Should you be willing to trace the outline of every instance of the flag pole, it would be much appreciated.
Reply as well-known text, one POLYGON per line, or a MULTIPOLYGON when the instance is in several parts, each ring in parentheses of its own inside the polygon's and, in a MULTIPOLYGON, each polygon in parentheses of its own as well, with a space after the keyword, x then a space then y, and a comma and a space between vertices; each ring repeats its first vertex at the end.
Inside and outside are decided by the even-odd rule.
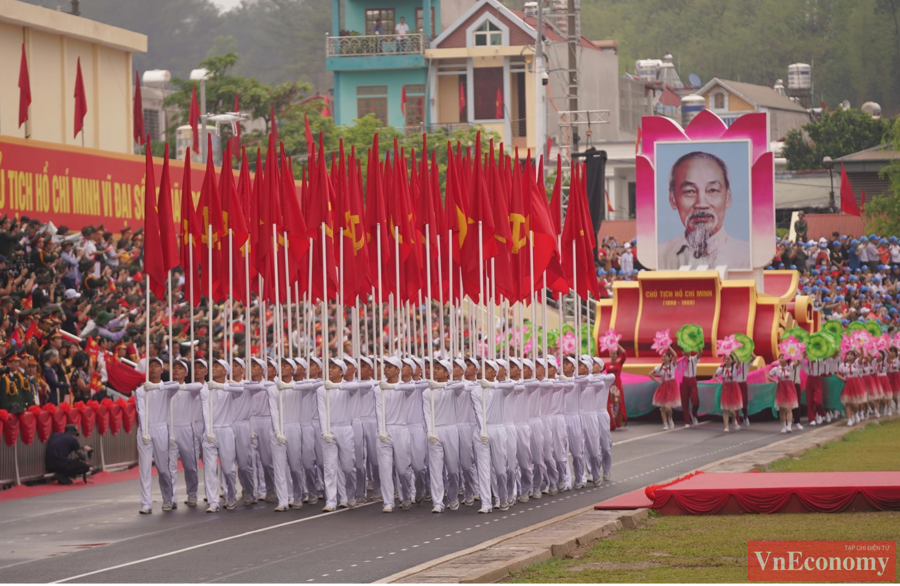
POLYGON ((234 353, 233 336, 234 331, 233 320, 233 315, 234 309, 233 302, 234 298, 233 285, 233 230, 229 227, 228 265, 229 281, 229 291, 228 304, 229 310, 226 319, 226 324, 228 328, 226 338, 228 342, 228 354, 226 360, 231 368, 233 365, 233 357, 234 353))
MULTIPOLYGON (((281 359, 283 355, 283 322, 281 311, 279 284, 278 254, 277 231, 277 227, 273 222, 272 227, 273 250, 272 254, 274 281, 274 293, 275 297, 274 314, 275 321, 273 331, 274 358, 278 365, 276 369, 276 377, 281 378, 280 370, 281 366, 281 359)), ((284 434, 284 422, 283 393, 280 389, 278 393, 279 411, 279 433, 284 434)))
MULTIPOLYGON (((245 365, 250 365, 251 351, 251 340, 252 334, 250 313, 249 308, 251 301, 249 264, 250 244, 249 234, 245 246, 244 264, 245 266, 245 288, 246 297, 244 305, 245 325, 245 365)), ((244 378, 248 378, 246 372, 244 378)))
POLYGON ((267 302, 264 295, 263 278, 262 273, 258 273, 260 327, 261 331, 261 339, 260 351, 261 359, 266 362, 268 352, 267 337, 267 318, 266 314, 267 310, 267 302))
MULTIPOLYGON (((396 334, 400 336, 401 312, 402 303, 400 296, 400 266, 399 243, 399 226, 395 225, 394 228, 395 254, 395 282, 396 286, 395 293, 395 297, 397 305, 396 310, 397 325, 396 334)), ((402 355, 403 349, 402 344, 398 343, 397 350, 402 355)), ((392 342, 394 340, 392 336, 392 342)))
POLYGON ((455 278, 453 267, 452 249, 452 230, 448 230, 448 268, 449 274, 448 325, 450 340, 450 349, 449 347, 451 361, 456 358, 455 338, 454 323, 456 316, 454 309, 453 294, 453 285, 455 278))
MULTIPOLYGON (((208 291, 209 293, 207 301, 208 313, 207 321, 208 335, 208 352, 207 361, 210 379, 212 379, 212 363, 214 355, 213 352, 213 334, 214 330, 213 323, 213 297, 212 252, 213 248, 212 235, 212 224, 208 220, 207 225, 207 239, 208 283, 208 291)), ((214 393, 210 390, 209 397, 210 424, 212 427, 213 412, 213 397, 214 393)))
MULTIPOLYGON (((442 268, 441 264, 442 252, 439 234, 436 239, 437 245, 437 258, 438 286, 439 305, 440 309, 439 313, 438 334, 440 349, 440 355, 444 355, 444 306, 443 287, 442 268)), ((429 315, 431 314, 429 304, 429 315)), ((432 371, 434 368, 434 364, 432 364, 432 371)), ((428 330, 431 331, 431 325, 428 330)), ((433 349, 433 341, 432 346, 433 349)))
POLYGON ((542 308, 541 306, 542 316, 541 320, 542 322, 542 354, 546 360, 548 356, 547 320, 547 308, 546 295, 547 291, 546 278, 546 272, 544 272, 542 276, 542 283, 541 300, 542 308))
POLYGON ((536 326, 536 319, 537 315, 534 282, 534 254, 533 231, 529 231, 529 254, 530 276, 529 283, 531 310, 531 340, 532 346, 531 357, 534 361, 536 357, 536 339, 537 335, 536 326))
POLYGON ((314 327, 315 311, 312 307, 313 264, 314 260, 314 245, 313 238, 309 237, 309 250, 308 257, 309 261, 306 299, 308 332, 306 339, 307 348, 306 353, 307 357, 312 356, 315 350, 313 342, 314 334, 314 327))
POLYGON ((339 358, 343 359, 344 355, 343 350, 344 325, 345 319, 344 305, 345 301, 344 290, 344 229, 342 224, 340 230, 339 253, 340 262, 339 267, 339 280, 338 303, 336 304, 337 322, 337 354, 339 358))
MULTIPOLYGON (((190 358, 191 362, 190 369, 192 382, 197 382, 195 377, 194 364, 195 357, 194 348, 195 333, 194 328, 194 308, 193 304, 194 282, 194 263, 193 254, 194 250, 193 241, 193 233, 188 233, 188 242, 189 266, 185 269, 188 276, 189 295, 190 321, 190 358)), ((190 196, 189 192, 186 196, 190 196)))
MULTIPOLYGON (((169 375, 170 381, 174 380, 173 373, 173 356, 174 352, 173 343, 173 331, 172 276, 173 276, 170 270, 167 275, 168 311, 168 351, 169 375)), ((170 446, 175 439, 174 434, 174 413, 171 407, 172 397, 169 400, 169 436, 170 446)), ((149 376, 149 346, 147 349, 147 370, 149 376)))
MULTIPOLYGON (((293 359, 293 347, 291 338, 291 334, 293 330, 292 323, 292 311, 290 279, 289 256, 289 240, 287 231, 283 231, 284 247, 285 269, 284 279, 286 287, 286 295, 287 307, 286 311, 287 317, 287 333, 288 357, 293 359)), ((282 342, 282 355, 283 353, 283 340, 282 342)))
MULTIPOLYGON (((326 224, 322 221, 321 228, 322 270, 323 289, 322 296, 323 300, 322 307, 323 356, 323 381, 328 381, 329 357, 328 320, 327 318, 328 304, 327 298, 328 296, 326 244, 326 224)), ((326 433, 330 436, 331 427, 330 414, 330 394, 326 388, 325 394, 326 418, 326 433)))
POLYGON ((574 313, 573 320, 575 327, 575 333, 576 345, 575 347, 576 357, 580 354, 581 348, 580 315, 580 306, 577 289, 577 274, 576 243, 574 239, 572 243, 573 277, 573 305, 574 313))

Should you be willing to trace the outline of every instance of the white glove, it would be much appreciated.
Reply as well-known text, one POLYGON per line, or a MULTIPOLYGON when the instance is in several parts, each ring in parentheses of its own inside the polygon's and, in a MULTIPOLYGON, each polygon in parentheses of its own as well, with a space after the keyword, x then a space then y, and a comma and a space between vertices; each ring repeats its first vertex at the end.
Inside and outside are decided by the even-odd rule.
POLYGON ((145 390, 155 390, 160 388, 161 384, 159 383, 152 383, 148 381, 144 383, 144 386, 145 390))
POLYGON ((332 434, 328 433, 323 433, 323 438, 326 443, 332 443, 334 438, 332 434))
POLYGON ((283 391, 285 390, 289 390, 293 388, 293 384, 291 383, 286 383, 281 381, 277 381, 276 385, 278 389, 283 391))
POLYGON ((216 390, 221 390, 225 388, 225 386, 223 383, 219 383, 214 381, 209 381, 207 386, 211 389, 216 390))
POLYGON ((392 390, 396 388, 396 384, 388 383, 384 381, 380 382, 380 388, 383 390, 392 390))
POLYGON ((176 446, 177 444, 177 443, 174 437, 170 437, 169 440, 169 445, 172 446, 176 446))
POLYGON ((213 443, 216 441, 216 435, 211 433, 206 435, 206 440, 207 438, 208 443, 212 444, 213 443))
POLYGON ((496 382, 488 381, 483 379, 479 381, 482 388, 487 389, 487 388, 491 388, 496 386, 496 382))
POLYGON ((379 435, 379 438, 381 442, 386 444, 388 442, 389 436, 385 433, 383 433, 379 435))
POLYGON ((482 433, 481 436, 481 440, 483 444, 487 444, 489 441, 489 437, 487 433, 482 433))
POLYGON ((340 387, 340 383, 335 383, 326 380, 324 383, 324 387, 327 391, 328 390, 336 389, 340 387))
POLYGON ((445 388, 446 387, 446 383, 441 383, 434 381, 429 380, 428 383, 429 389, 433 390, 445 388))
POLYGON ((280 434, 276 434, 276 438, 279 445, 285 445, 286 443, 286 436, 282 433, 278 433, 280 434))
POLYGON ((151 443, 151 437, 148 435, 142 435, 142 441, 145 446, 149 446, 151 443))
POLYGON ((428 439, 431 444, 434 445, 438 442, 438 437, 434 434, 428 434, 428 439))

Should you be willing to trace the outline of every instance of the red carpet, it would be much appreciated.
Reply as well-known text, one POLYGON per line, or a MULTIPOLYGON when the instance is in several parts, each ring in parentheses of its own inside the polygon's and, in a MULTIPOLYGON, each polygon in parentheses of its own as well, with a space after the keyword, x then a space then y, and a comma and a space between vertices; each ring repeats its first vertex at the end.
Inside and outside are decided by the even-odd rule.
POLYGON ((645 495, 645 489, 642 488, 599 503, 593 508, 596 510, 629 510, 652 507, 653 502, 645 495))
MULTIPOLYGON (((55 481, 49 481, 45 484, 40 484, 32 486, 15 486, 7 490, 0 492, 0 502, 10 501, 82 489, 97 486, 110 484, 139 479, 139 469, 136 467, 119 472, 100 472, 88 478, 88 482, 84 483, 79 477, 70 485, 61 485, 55 481)), ((157 476, 157 469, 153 466, 152 471, 153 476, 157 476)), ((184 471, 180 461, 177 470, 184 471)), ((198 467, 202 470, 202 461, 198 467)))
POLYGON ((665 514, 709 514, 823 512, 900 510, 900 472, 830 472, 826 473, 721 473, 699 474, 665 486, 649 487, 648 492, 654 497, 651 507, 665 514))

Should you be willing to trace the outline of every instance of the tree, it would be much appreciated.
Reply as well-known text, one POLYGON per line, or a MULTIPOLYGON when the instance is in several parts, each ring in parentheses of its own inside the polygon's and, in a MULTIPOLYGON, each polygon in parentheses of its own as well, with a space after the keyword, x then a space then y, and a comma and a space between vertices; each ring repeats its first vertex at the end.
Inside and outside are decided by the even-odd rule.
MULTIPOLYGON (((900 236, 900 159, 896 159, 880 171, 880 176, 889 178, 890 184, 890 192, 880 197, 876 197, 867 202, 863 214, 867 229, 884 237, 893 236, 900 236)), ((891 125, 886 141, 896 151, 900 150, 900 118, 897 118, 891 125)))
POLYGON ((783 153, 788 162, 787 170, 822 169, 822 160, 827 155, 834 159, 881 144, 890 128, 890 122, 884 119, 876 119, 863 111, 852 109, 846 110, 839 109, 824 113, 820 121, 802 126, 802 131, 794 130, 789 131, 785 141, 783 153), (804 134, 808 135, 808 140, 804 138, 804 134))

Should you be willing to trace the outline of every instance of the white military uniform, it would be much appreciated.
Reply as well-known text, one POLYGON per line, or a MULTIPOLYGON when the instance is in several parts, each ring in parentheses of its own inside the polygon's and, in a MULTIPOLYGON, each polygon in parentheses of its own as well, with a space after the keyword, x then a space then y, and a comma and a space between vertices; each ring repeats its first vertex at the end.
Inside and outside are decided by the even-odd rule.
MULTIPOLYGON (((354 435, 352 427, 352 415, 350 401, 350 390, 356 390, 356 382, 333 383, 325 382, 316 389, 318 413, 324 441, 323 448, 324 482, 325 488, 326 508, 337 509, 338 503, 339 470, 345 475, 347 491, 345 497, 355 499, 356 489, 354 435)), ((341 505, 354 505, 356 500, 350 502, 344 501, 341 505)))
POLYGON ((421 502, 425 495, 430 489, 427 485, 427 465, 428 449, 427 432, 425 423, 422 393, 428 386, 427 380, 411 381, 399 384, 413 384, 413 391, 403 395, 404 404, 406 409, 406 419, 409 429, 411 466, 414 479, 415 498, 416 502, 421 502))
POLYGON ((385 511, 392 511, 394 500, 394 475, 398 476, 401 502, 408 503, 411 498, 411 488, 407 472, 411 464, 410 457, 409 435, 402 395, 412 391, 412 385, 405 385, 403 389, 398 389, 399 384, 391 384, 382 382, 375 392, 376 415, 379 426, 378 454, 381 492, 385 511))
POLYGON ((235 442, 232 426, 234 419, 232 398, 243 391, 243 385, 232 386, 216 383, 211 383, 222 388, 210 388, 210 383, 205 383, 199 391, 204 422, 204 432, 202 445, 204 466, 204 483, 208 505, 214 510, 218 510, 219 496, 218 466, 221 466, 225 483, 225 497, 227 506, 235 505, 236 500, 235 442))
POLYGON ((434 507, 443 511, 445 507, 444 500, 445 494, 451 507, 454 511, 458 506, 459 480, 459 438, 456 423, 455 392, 462 390, 463 382, 433 383, 423 393, 423 411, 428 434, 428 450, 431 491, 434 507))
POLYGON ((557 490, 565 490, 570 484, 568 458, 569 448, 568 435, 565 417, 565 391, 566 381, 557 378, 553 381, 553 387, 551 396, 549 417, 552 431, 553 451, 557 468, 557 490))
POLYGON ((554 453, 553 432, 553 426, 551 408, 554 381, 549 379, 540 380, 539 390, 540 418, 542 429, 542 454, 545 470, 545 482, 541 487, 547 489, 549 493, 554 494, 558 491, 559 472, 557 466, 557 461, 554 453))
POLYGON ((184 392, 175 394, 170 400, 169 415, 170 419, 169 462, 169 468, 173 484, 173 494, 177 494, 177 466, 179 458, 182 463, 187 494, 190 502, 196 502, 199 485, 198 460, 198 440, 202 435, 202 424, 196 426, 194 420, 200 404, 199 392, 203 385, 199 383, 191 383, 183 385, 184 392))
POLYGON ((475 464, 475 456, 473 439, 476 421, 471 398, 471 385, 466 384, 455 397, 460 453, 459 457, 461 476, 464 483, 464 492, 467 505, 471 505, 477 490, 477 476, 475 464))
POLYGON ((498 499, 505 509, 508 504, 507 486, 506 433, 502 418, 502 401, 498 397, 502 395, 502 390, 497 388, 497 383, 486 381, 470 382, 472 404, 477 421, 477 426, 473 432, 473 440, 477 460, 478 484, 481 506, 480 512, 490 512, 492 508, 491 492, 492 486, 496 487, 498 499))
MULTIPOLYGON (((293 506, 298 509, 304 498, 311 494, 315 496, 316 490, 315 481, 316 477, 315 456, 315 432, 312 426, 313 411, 317 408, 315 404, 316 389, 322 384, 320 379, 297 381, 290 383, 290 388, 282 390, 284 405, 284 433, 286 437, 286 457, 291 480, 289 492, 293 506)), ((309 498, 315 505, 316 499, 309 498)))
POLYGON ((529 416, 529 400, 524 381, 516 381, 514 384, 515 424, 517 439, 516 451, 519 470, 519 501, 526 502, 530 498, 535 480, 532 447, 532 435, 531 428, 528 422, 529 416))
POLYGON ((135 402, 138 420, 137 442, 141 491, 141 509, 148 511, 152 510, 151 486, 152 476, 152 463, 155 458, 158 473, 158 479, 161 493, 164 503, 173 503, 175 499, 174 487, 171 479, 169 463, 169 399, 179 391, 179 383, 149 383, 151 388, 147 388, 147 383, 138 387, 135 391, 135 402))
POLYGON ((243 386, 243 391, 235 394, 233 399, 234 421, 232 427, 235 438, 235 447, 238 479, 241 485, 245 503, 253 502, 257 493, 257 482, 256 465, 254 453, 253 430, 251 423, 252 404, 254 395, 264 390, 264 386, 248 381, 238 381, 238 384, 243 386))
POLYGON ((580 414, 580 398, 583 387, 575 384, 574 378, 563 378, 564 394, 564 404, 565 418, 569 449, 572 459, 572 473, 571 480, 572 486, 579 487, 583 485, 584 471, 584 439, 582 427, 582 420, 580 414))

